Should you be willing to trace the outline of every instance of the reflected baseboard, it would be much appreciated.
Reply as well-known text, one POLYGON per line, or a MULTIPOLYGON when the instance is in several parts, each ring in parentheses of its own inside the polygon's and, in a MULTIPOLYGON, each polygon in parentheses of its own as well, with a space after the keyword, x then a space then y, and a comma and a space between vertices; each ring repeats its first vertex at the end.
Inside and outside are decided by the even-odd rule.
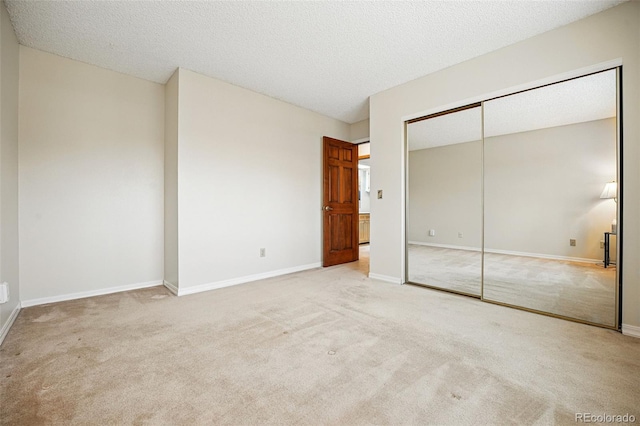
MULTIPOLYGON (((496 249, 486 248, 484 253, 499 254, 546 259, 555 260, 589 263, 602 263, 602 259, 597 259, 573 257, 525 252, 513 251, 496 249)), ((481 248, 475 247, 461 246, 445 244, 432 243, 417 241, 409 241, 408 244, 458 250, 473 251, 480 252, 481 248)), ((615 261, 611 263, 615 265, 615 261)))
POLYGON ((452 245, 433 243, 424 242, 418 241, 409 241, 408 244, 418 245, 425 246, 441 248, 460 250, 480 252, 482 248, 476 247, 472 247, 452 245))
POLYGON ((522 252, 503 250, 487 248, 484 253, 499 254, 536 258, 545 259, 566 261, 586 263, 602 263, 602 259, 583 258, 564 256, 535 253, 522 252))

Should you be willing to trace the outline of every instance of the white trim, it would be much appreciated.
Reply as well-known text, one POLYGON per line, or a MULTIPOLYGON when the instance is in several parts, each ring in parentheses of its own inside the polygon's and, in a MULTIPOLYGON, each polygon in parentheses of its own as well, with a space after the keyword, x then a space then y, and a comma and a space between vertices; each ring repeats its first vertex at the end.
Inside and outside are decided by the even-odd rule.
POLYGON ((402 280, 400 278, 389 276, 373 273, 369 273, 369 277, 370 279, 374 279, 380 281, 396 284, 402 284, 402 280))
POLYGON ((163 280, 163 285, 172 293, 177 296, 179 292, 179 290, 178 286, 174 285, 175 284, 169 282, 165 280, 163 280))
MULTIPOLYGON (((546 259, 588 263, 602 263, 603 259, 596 259, 562 256, 545 254, 522 252, 493 249, 485 249, 485 253, 500 254, 546 259)), ((480 248, 461 246, 413 241, 409 241, 410 244, 435 247, 440 248, 474 251, 481 252, 480 248)))
POLYGON ((640 338, 640 328, 639 326, 635 326, 624 324, 622 324, 621 330, 623 335, 632 336, 630 337, 640 338))
POLYGON ((0 331, 0 345, 2 344, 4 340, 11 328, 16 319, 21 308, 19 302, 11 313, 8 319, 0 331))
POLYGON ((480 252, 482 248, 476 247, 459 246, 443 244, 431 243, 416 241, 409 241, 409 244, 434 247, 441 248, 453 249, 471 251, 480 252))
POLYGON ((275 277, 297 272, 318 268, 322 266, 322 264, 318 262, 318 263, 309 264, 262 273, 256 274, 220 281, 183 288, 178 288, 177 295, 180 296, 188 295, 222 288, 255 281, 275 277))
POLYGON ((162 285, 163 281, 151 281, 147 282, 131 284, 88 291, 48 297, 26 300, 22 301, 21 305, 23 308, 28 307, 58 302, 78 299, 97 296, 120 292, 141 289, 162 285))

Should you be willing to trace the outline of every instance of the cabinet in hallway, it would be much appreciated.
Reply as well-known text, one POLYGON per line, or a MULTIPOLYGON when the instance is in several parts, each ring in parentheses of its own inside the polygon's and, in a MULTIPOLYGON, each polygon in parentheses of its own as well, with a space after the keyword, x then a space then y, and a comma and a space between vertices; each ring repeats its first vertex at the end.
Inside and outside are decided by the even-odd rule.
POLYGON ((362 212, 359 216, 359 243, 361 244, 365 243, 369 243, 370 227, 370 213, 362 214, 362 212))

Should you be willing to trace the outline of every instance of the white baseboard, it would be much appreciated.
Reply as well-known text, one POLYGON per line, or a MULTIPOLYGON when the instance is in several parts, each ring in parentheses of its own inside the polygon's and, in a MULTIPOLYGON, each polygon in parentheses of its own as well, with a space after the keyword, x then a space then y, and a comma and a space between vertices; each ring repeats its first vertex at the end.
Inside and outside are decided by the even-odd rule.
POLYGON ((18 315, 19 312, 21 308, 19 302, 11 313, 8 319, 5 324, 4 324, 0 330, 0 345, 1 345, 8 333, 18 315))
POLYGON ((314 264, 309 264, 262 273, 209 283, 183 288, 177 287, 177 295, 180 296, 198 293, 250 282, 274 277, 321 267, 322 263, 312 263, 314 264))
MULTIPOLYGON (((546 259, 577 262, 588 263, 602 263, 604 259, 596 259, 572 257, 555 255, 513 251, 485 248, 485 253, 499 254, 546 259)), ((410 244, 442 248, 480 252, 481 248, 474 247, 460 246, 444 244, 432 243, 417 241, 411 241, 407 242, 410 244)))
POLYGON ((622 324, 621 330, 623 335, 632 336, 630 337, 640 338, 640 327, 638 326, 634 326, 630 325, 622 324))
POLYGON ((151 281, 149 282, 138 283, 89 291, 73 293, 63 295, 48 297, 27 300, 23 300, 21 304, 22 308, 58 302, 78 299, 109 294, 126 291, 140 289, 162 285, 163 281, 151 281))
POLYGON ((380 274, 372 273, 370 271, 369 275, 368 275, 370 279, 374 279, 380 281, 396 284, 402 284, 402 280, 400 278, 396 277, 388 276, 380 274))
POLYGON ((174 284, 165 280, 163 280, 163 285, 172 293, 177 296, 178 296, 179 291, 178 286, 177 286, 174 284))

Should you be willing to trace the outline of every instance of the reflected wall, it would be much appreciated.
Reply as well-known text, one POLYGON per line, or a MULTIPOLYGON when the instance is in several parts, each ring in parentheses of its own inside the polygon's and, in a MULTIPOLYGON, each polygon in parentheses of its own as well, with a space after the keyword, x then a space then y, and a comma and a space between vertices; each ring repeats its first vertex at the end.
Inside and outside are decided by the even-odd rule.
POLYGON ((481 296, 482 198, 482 133, 481 110, 479 106, 408 124, 408 204, 407 208, 408 278, 411 282, 476 296, 481 296))
POLYGON ((605 183, 616 180, 617 161, 616 72, 613 70, 485 102, 484 181, 485 236, 483 290, 484 299, 609 326, 615 326, 616 306, 616 268, 603 268, 603 250, 604 232, 611 231, 611 223, 617 214, 615 201, 599 199, 605 183))

